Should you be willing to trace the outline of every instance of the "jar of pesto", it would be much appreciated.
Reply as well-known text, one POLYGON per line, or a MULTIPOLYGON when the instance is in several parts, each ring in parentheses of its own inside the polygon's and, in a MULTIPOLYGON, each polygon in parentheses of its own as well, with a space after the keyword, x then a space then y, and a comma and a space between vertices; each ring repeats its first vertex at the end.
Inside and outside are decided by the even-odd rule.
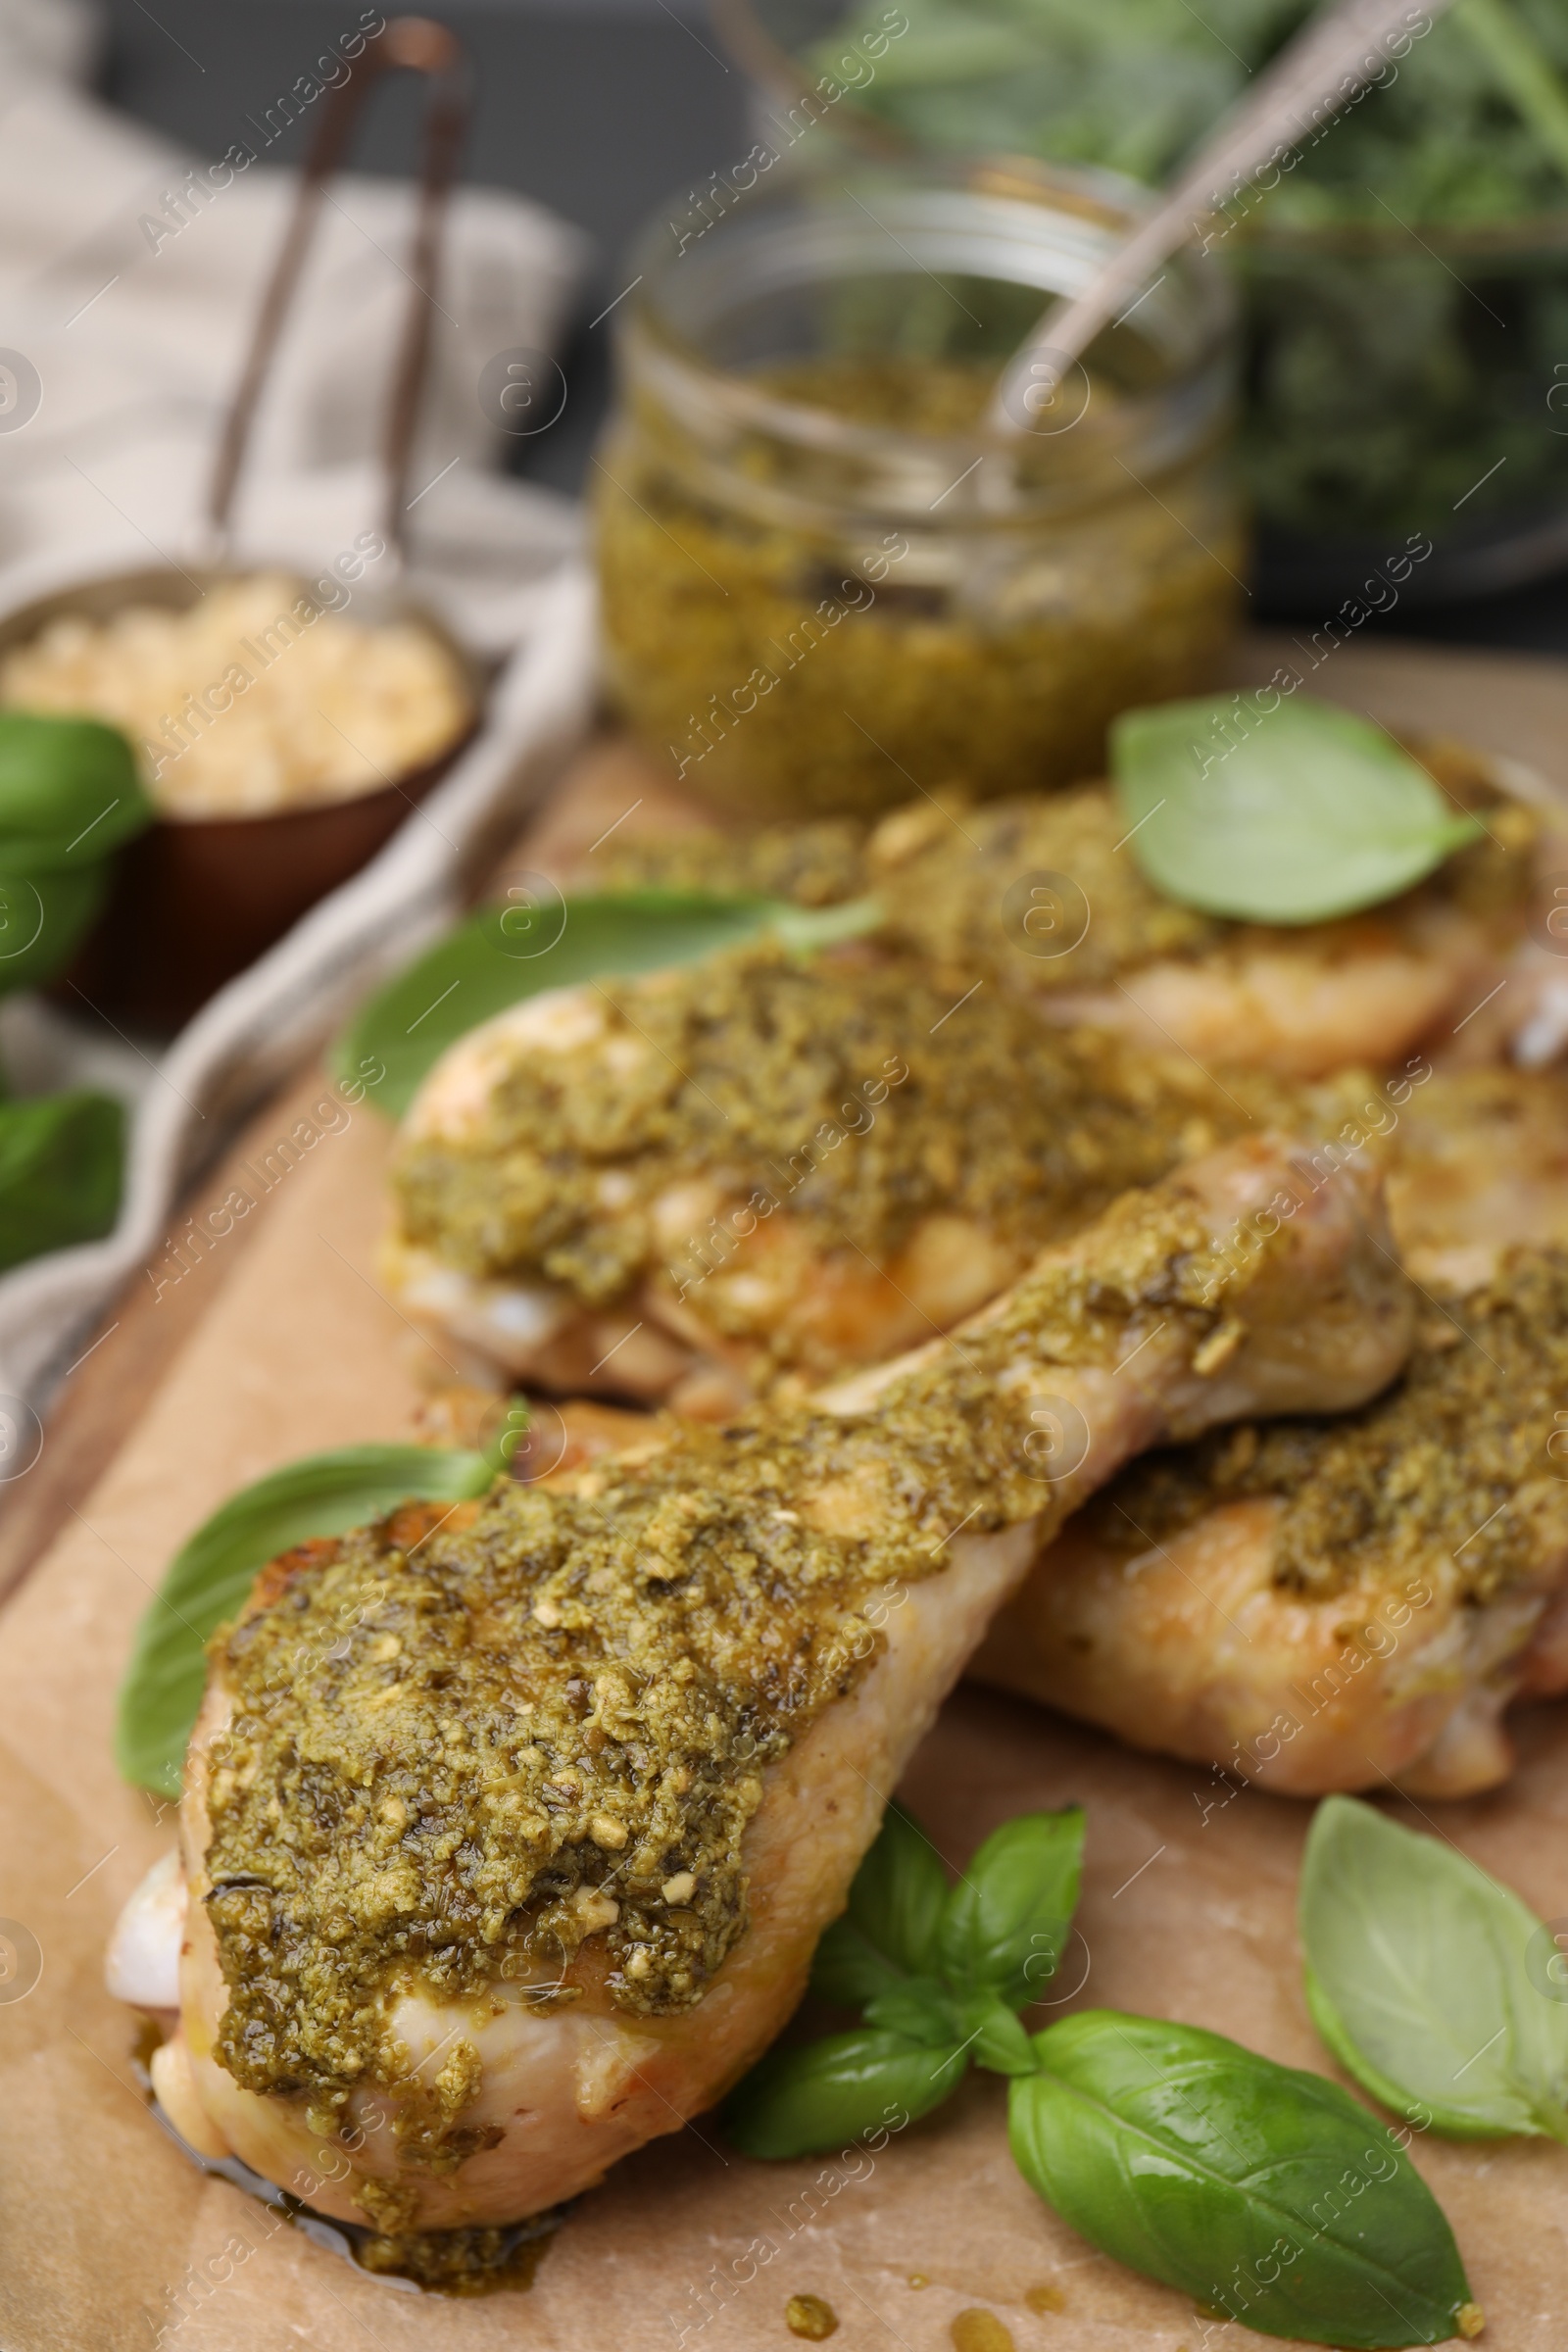
POLYGON ((1054 294, 1075 290, 1149 199, 1113 175, 1018 165, 840 166, 820 179, 768 167, 760 144, 743 171, 645 235, 619 323, 620 400, 593 472, 609 688, 632 729, 689 790, 748 816, 870 811, 953 783, 980 797, 1062 783, 1099 769, 1107 722, 1122 709, 1208 686, 1235 619, 1246 542, 1227 459, 1235 387, 1233 312, 1220 274, 1189 249, 1010 434, 987 429, 984 413, 1003 364, 1054 294))

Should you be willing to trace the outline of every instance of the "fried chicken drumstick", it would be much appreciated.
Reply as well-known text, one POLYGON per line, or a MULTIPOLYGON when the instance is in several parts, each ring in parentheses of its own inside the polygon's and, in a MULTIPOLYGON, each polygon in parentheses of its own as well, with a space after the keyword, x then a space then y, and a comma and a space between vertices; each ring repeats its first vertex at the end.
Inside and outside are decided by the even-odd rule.
POLYGON ((1362 914, 1288 929, 1219 918, 1167 900, 1138 870, 1111 786, 1100 782, 972 807, 929 795, 865 829, 846 819, 772 826, 741 839, 709 832, 617 836, 611 856, 585 860, 576 880, 583 889, 652 881, 685 887, 753 888, 821 903, 878 893, 890 943, 1016 995, 1049 1023, 1109 1028, 1152 1052, 1183 1050, 1204 1063, 1265 1068, 1284 1078, 1314 1078, 1348 1064, 1395 1065, 1419 1047, 1478 1061, 1506 1055, 1533 1067, 1557 1057, 1568 1041, 1568 970, 1549 937, 1531 927, 1544 881, 1568 865, 1562 812, 1513 796, 1461 747, 1425 745, 1417 753, 1454 808, 1478 814, 1485 832, 1417 887, 1362 914))
MULTIPOLYGON (((177 2033, 153 2059, 162 2103, 192 2143, 285 2181, 342 2150, 347 2170, 312 2201, 392 2231, 515 2220, 574 2194, 624 2154, 710 2105, 773 2037, 800 1996, 817 1935, 838 1911, 905 1761, 1000 1605, 1068 1511, 1139 1450, 1250 1413, 1346 1409, 1386 1384, 1408 1347, 1412 1298, 1386 1242, 1375 1177, 1359 1160, 1309 1190, 1300 1211, 1256 1249, 1236 1249, 1238 1228, 1307 1168, 1296 1145, 1264 1137, 1229 1147, 1116 1203, 1077 1239, 1055 1246, 956 1335, 793 1406, 763 1406, 723 1429, 663 1423, 644 1445, 532 1488, 505 1483, 445 1519, 421 1505, 351 1536, 306 1544, 266 1571, 241 1620, 216 1642, 181 1805, 186 1908, 177 2033)), ((178 1892, 164 1884, 148 1911, 167 1935, 178 1892)))
POLYGON ((1115 1197, 1241 1131, 1303 1118, 1294 1093, 1253 1072, 1212 1079, 1186 1055, 1154 1056, 1104 1034, 1051 1031, 1015 999, 909 956, 858 947, 806 961, 764 945, 629 981, 564 989, 524 1002, 458 1041, 431 1073, 406 1119, 393 1168, 394 1224, 381 1270, 399 1308, 519 1379, 564 1393, 608 1393, 718 1418, 779 1383, 795 1392, 943 1332, 997 1294, 1048 1241, 1078 1229, 1115 1197))
POLYGON ((1131 1465, 1061 1534, 994 1629, 974 1667, 983 1678, 1094 1721, 1129 1740, 1298 1794, 1397 1784, 1414 1795, 1468 1795, 1507 1778, 1515 1756, 1501 1718, 1511 1699, 1568 1690, 1568 1084, 1548 1073, 1478 1072, 1435 1080, 1412 1096, 1392 1145, 1391 1207, 1396 1240, 1425 1295, 1415 1348, 1402 1377, 1384 1395, 1344 1419, 1252 1424, 1131 1465))

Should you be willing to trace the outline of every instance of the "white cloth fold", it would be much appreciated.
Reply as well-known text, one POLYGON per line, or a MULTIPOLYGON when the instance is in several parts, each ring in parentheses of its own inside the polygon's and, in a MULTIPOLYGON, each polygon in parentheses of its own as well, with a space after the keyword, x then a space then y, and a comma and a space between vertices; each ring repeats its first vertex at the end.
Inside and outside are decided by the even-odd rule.
MULTIPOLYGON (((485 726, 448 775, 368 867, 306 915, 276 947, 226 987, 196 1016, 159 1063, 142 1070, 124 1200, 117 1229, 105 1241, 52 1253, 0 1276, 0 1486, 37 1457, 24 1438, 93 1320, 126 1280, 169 1254, 172 1203, 194 1169, 210 1160, 227 1126, 332 1032, 359 999, 414 956, 460 914, 475 857, 487 843, 496 851, 534 799, 547 788, 590 722, 595 693, 597 632, 592 583, 579 566, 558 570, 541 623, 495 682, 485 726)), ((89 1046, 100 1061, 78 1072, 83 1080, 114 1083, 101 1037, 89 1046)))
MULTIPOLYGON (((158 552, 179 557, 203 512, 213 452, 294 196, 295 175, 256 163, 217 172, 64 83, 15 73, 0 98, 0 343, 31 368, 18 406, 0 414, 0 555, 5 561, 74 538, 101 540, 118 522, 158 552)), ((237 514, 240 541, 316 475, 368 460, 378 451, 391 363, 412 290, 404 266, 416 200, 412 184, 348 175, 332 185, 257 422, 237 514)), ((450 205, 425 399, 412 466, 411 497, 453 472, 492 469, 506 442, 501 420, 481 405, 480 376, 498 353, 553 346, 587 259, 587 239, 521 197, 463 188, 450 205)))
MULTIPOLYGON (((480 376, 497 354, 553 347, 587 259, 587 239, 523 198, 464 188, 449 209, 428 385, 410 482, 411 593, 435 606, 460 638, 500 666, 481 731, 451 773, 368 868, 310 912, 279 945, 207 1005, 161 1060, 25 1000, 3 1006, 0 1044, 18 1088, 105 1083, 136 1103, 125 1200, 116 1232, 102 1243, 50 1254, 0 1277, 0 1491, 34 1455, 24 1434, 114 1291, 160 1250, 178 1192, 244 1106, 327 1034, 351 1004, 458 913, 484 848, 512 825, 590 717, 594 685, 592 592, 573 559, 580 533, 574 504, 498 473, 505 419, 482 403, 480 376)), ((234 127, 227 159, 216 171, 71 86, 91 47, 91 17, 72 0, 0 0, 0 622, 32 599, 78 580, 189 559, 200 534, 213 453, 294 194, 294 176, 266 164, 270 100, 234 127)), ((348 175, 334 185, 262 408, 236 512, 236 559, 317 572, 381 515, 379 450, 387 383, 411 287, 403 266, 416 204, 413 185, 348 175)))

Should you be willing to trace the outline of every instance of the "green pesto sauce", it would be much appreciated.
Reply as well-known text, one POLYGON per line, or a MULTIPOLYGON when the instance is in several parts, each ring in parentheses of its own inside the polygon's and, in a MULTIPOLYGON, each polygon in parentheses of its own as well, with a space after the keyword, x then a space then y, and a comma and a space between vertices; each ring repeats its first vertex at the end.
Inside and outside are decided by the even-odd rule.
MULTIPOLYGON (((1058 1518, 1063 1489, 1043 1480, 1027 1450, 1030 1406, 1060 1365, 1115 1363, 1159 1325, 1195 1350, 1228 1315, 1264 1259, 1214 1260, 1193 1203, 1174 1185, 1116 1203, 1085 1262, 1040 1267, 1019 1284, 994 1321, 905 1376, 862 1420, 799 1406, 715 1429, 677 1424, 648 1458, 604 1460, 560 1490, 500 1484, 469 1526, 414 1539, 399 1518, 311 1549, 283 1590, 213 1643, 234 1703, 232 1729, 213 1755, 209 1908, 230 1992, 218 2056, 247 2088, 306 2091, 325 2116, 358 2081, 399 2082, 408 2062, 386 2033, 387 2002, 401 1986, 553 2003, 576 1997, 570 1967, 585 1936, 605 1929, 612 1999, 640 2013, 675 2013, 697 2002, 747 1923, 743 1833, 761 1796, 760 1771, 860 1679, 881 1642, 864 1609, 887 1585, 939 1572, 949 1532, 1058 1518), (807 1514, 827 1488, 850 1490, 857 1533, 817 1533, 807 1514)), ((403 2159, 442 2169, 473 2151, 457 2120, 477 2080, 477 2057, 462 2037, 411 2109, 403 2159)))
POLYGON ((1087 1507, 1098 1539, 1130 1554, 1168 1538, 1219 1503, 1242 1497, 1277 1494, 1284 1503, 1275 1555, 1275 1583, 1315 1597, 1452 1560, 1466 1598, 1480 1606, 1551 1559, 1568 1540, 1568 1465, 1550 1454, 1568 1386, 1568 1251, 1521 1247, 1506 1253, 1493 1283, 1431 1317, 1399 1381, 1372 1403, 1344 1417, 1238 1424, 1190 1446, 1152 1454, 1131 1465, 1087 1507))
POLYGON ((738 833, 724 833, 703 826, 628 837, 617 833, 577 880, 577 888, 614 891, 647 887, 781 898, 808 906, 848 903, 871 888, 865 861, 867 824, 847 816, 768 824, 738 833))
MULTIPOLYGON (((1032 795, 970 807, 937 797, 900 808, 864 834, 858 863, 852 866, 842 835, 835 846, 844 901, 880 890, 888 909, 885 937, 917 953, 994 975, 1003 986, 1032 992, 1099 987, 1150 961, 1256 952, 1258 929, 1183 906, 1153 890, 1125 845, 1126 827, 1108 785, 1094 781, 1052 796, 1032 795), (1060 933, 1036 936, 1033 946, 1054 946, 1085 924, 1081 939, 1055 955, 1034 954, 1006 894, 1022 877, 1065 876, 1060 933)), ((1485 922, 1516 927, 1528 901, 1540 820, 1533 810, 1497 792, 1475 761, 1450 746, 1412 747, 1455 807, 1481 814, 1489 830, 1453 856, 1427 882, 1372 913, 1396 919, 1433 903, 1449 903, 1485 922)), ((818 903, 831 868, 814 825, 765 827, 751 836, 699 835, 623 843, 615 866, 619 887, 652 884, 790 890, 791 854, 818 903)), ((1321 933, 1297 929, 1291 941, 1307 945, 1321 933)))
POLYGON ((1023 434, 1004 463, 1009 511, 968 510, 973 426, 995 385, 994 371, 893 355, 877 360, 833 355, 756 372, 751 381, 782 401, 868 427, 919 435, 937 472, 930 492, 890 491, 864 452, 746 422, 715 447, 647 388, 631 392, 602 456, 593 498, 609 683, 636 733, 700 797, 749 816, 876 812, 902 799, 910 772, 934 784, 959 777, 981 798, 1014 789, 1020 779, 1061 785, 1099 765, 1107 722, 1121 709, 1202 689, 1235 623, 1244 532, 1216 438, 1156 473, 1152 497, 1113 460, 1110 386, 1097 386, 1090 431, 1023 434), (957 497, 938 503, 944 470, 957 497))
POLYGON ((955 821, 928 805, 887 820, 870 842, 872 884, 883 891, 894 935, 912 949, 995 972, 1004 985, 1029 991, 1095 986, 1153 959, 1194 957, 1215 951, 1239 926, 1175 904, 1152 889, 1123 843, 1127 828, 1108 786, 1091 782, 1049 800, 1038 796, 961 810, 955 821), (1058 929, 1034 940, 1034 946, 1064 948, 1057 954, 1033 953, 1018 910, 1007 907, 1008 891, 1030 875, 1064 877, 1058 929))
POLYGON ((522 1052, 496 1087, 484 1126, 464 1142, 411 1140, 400 1150, 393 1176, 404 1235, 475 1277, 542 1276, 598 1304, 665 1265, 677 1284, 699 1272, 698 1236, 661 1245, 653 1211, 662 1197, 696 1173, 714 1177, 727 1200, 752 1203, 748 1233, 784 1204, 825 1250, 850 1250, 884 1265, 927 1214, 969 1216, 1022 1260, 1054 1234, 1083 1224, 1108 1200, 1250 1123, 1289 1115, 1285 1092, 1265 1079, 1212 1082, 1192 1062, 1155 1062, 1103 1034, 1054 1032, 1002 990, 908 959, 875 960, 860 955, 802 961, 763 946, 603 990, 612 1045, 564 1057, 522 1052))
POLYGON ((546 2227, 469 2228, 399 2233, 368 2233, 354 2243, 355 2259, 369 2272, 412 2278, 426 2292, 466 2299, 505 2290, 527 2291, 549 2247, 561 2216, 546 2219, 546 2227))

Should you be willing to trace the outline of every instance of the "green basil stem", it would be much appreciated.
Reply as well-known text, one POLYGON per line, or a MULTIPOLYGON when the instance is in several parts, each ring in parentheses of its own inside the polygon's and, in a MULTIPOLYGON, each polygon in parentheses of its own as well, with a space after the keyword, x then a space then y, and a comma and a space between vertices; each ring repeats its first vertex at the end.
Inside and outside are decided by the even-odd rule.
POLYGON ((526 1397, 518 1393, 509 1397, 505 1411, 481 1453, 489 1471, 489 1483, 511 1471, 518 1446, 531 1430, 532 1418, 526 1397))

